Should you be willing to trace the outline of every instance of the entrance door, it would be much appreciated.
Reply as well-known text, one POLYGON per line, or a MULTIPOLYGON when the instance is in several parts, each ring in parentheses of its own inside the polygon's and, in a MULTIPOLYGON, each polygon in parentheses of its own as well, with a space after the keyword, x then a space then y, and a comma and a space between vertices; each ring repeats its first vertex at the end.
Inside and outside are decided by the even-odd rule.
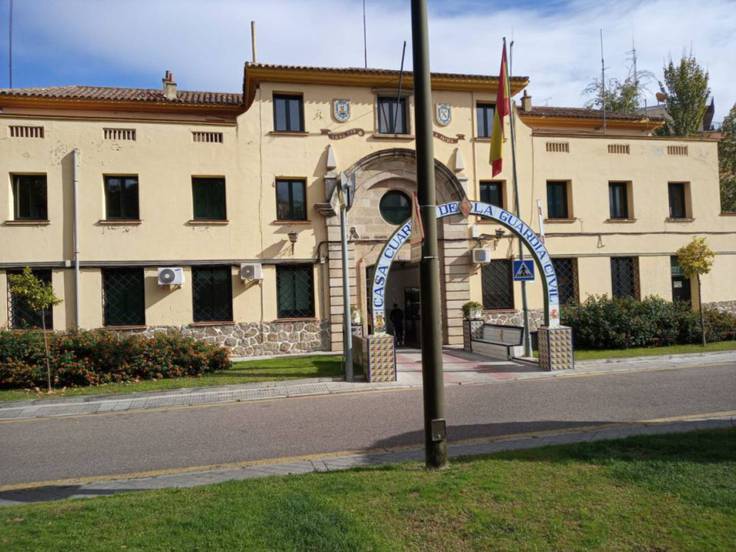
POLYGON ((408 287, 404 289, 404 305, 405 345, 411 347, 421 347, 421 313, 420 290, 416 287, 408 287))

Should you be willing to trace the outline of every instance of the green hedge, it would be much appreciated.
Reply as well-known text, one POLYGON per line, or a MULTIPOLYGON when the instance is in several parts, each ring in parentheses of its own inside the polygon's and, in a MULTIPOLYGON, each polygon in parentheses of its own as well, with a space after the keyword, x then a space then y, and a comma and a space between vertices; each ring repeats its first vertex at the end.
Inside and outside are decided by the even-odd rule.
MULTIPOLYGON (((603 296, 589 298, 581 305, 569 305, 562 308, 562 323, 573 328, 575 346, 584 349, 620 349, 634 347, 662 346, 676 344, 698 343, 702 340, 698 313, 682 302, 672 302, 656 297, 648 297, 640 301, 629 298, 613 299, 603 296)), ((704 311, 706 338, 710 341, 721 341, 736 338, 736 316, 707 307, 704 311)))
MULTIPOLYGON (((174 333, 161 333, 151 337, 97 330, 66 333, 48 333, 53 386, 61 387, 97 385, 106 383, 192 376, 229 368, 231 364, 226 349, 174 333)), ((0 388, 23 388, 46 387, 46 371, 43 336, 40 331, 1 331, 0 336, 0 388)))

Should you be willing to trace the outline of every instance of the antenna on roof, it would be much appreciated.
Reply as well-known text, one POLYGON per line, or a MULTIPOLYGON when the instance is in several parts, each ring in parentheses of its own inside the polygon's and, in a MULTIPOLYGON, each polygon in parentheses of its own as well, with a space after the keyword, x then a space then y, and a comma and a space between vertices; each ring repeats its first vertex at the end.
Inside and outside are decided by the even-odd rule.
POLYGON ((8 62, 9 84, 9 88, 13 88, 13 66, 12 68, 13 56, 12 50, 13 44, 13 0, 9 0, 9 13, 8 24, 9 28, 8 37, 9 44, 8 47, 8 62))
POLYGON ((256 22, 253 20, 251 20, 251 38, 252 58, 252 62, 256 64, 256 22))
MULTIPOLYGON (((398 116, 399 113, 401 96, 404 65, 406 46, 406 41, 404 41, 403 44, 401 62, 398 87, 397 94, 397 98, 395 106, 395 110, 393 120, 393 125, 392 127, 393 133, 396 133, 396 129, 398 116)), ((402 115, 405 117, 406 113, 405 111, 402 111, 402 115)))
POLYGON ((602 27, 600 31, 601 64, 601 97, 602 101, 603 123, 603 132, 605 135, 607 126, 606 109, 605 82, 605 67, 604 60, 603 37, 602 27))
POLYGON ((368 67, 367 54, 367 37, 366 14, 366 0, 363 0, 363 27, 364 49, 364 66, 367 70, 368 67))

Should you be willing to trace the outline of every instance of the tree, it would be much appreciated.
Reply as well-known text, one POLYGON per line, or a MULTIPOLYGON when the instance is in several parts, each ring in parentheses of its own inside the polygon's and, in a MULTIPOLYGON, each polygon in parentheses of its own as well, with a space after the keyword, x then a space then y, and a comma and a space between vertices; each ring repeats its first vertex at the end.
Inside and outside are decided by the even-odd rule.
POLYGON ((667 123, 659 130, 659 134, 665 135, 686 136, 701 133, 703 119, 707 106, 707 101, 710 91, 708 85, 709 75, 698 63, 693 55, 689 54, 682 57, 677 65, 671 60, 663 69, 664 82, 659 81, 660 91, 666 95, 665 108, 669 117, 667 123))
POLYGON ((23 298, 30 308, 41 313, 41 322, 44 341, 45 356, 47 372, 47 382, 48 390, 50 393, 52 389, 51 380, 51 374, 48 341, 45 324, 45 317, 46 311, 55 305, 61 303, 62 300, 54 295, 52 286, 42 281, 34 275, 29 267, 25 267, 22 274, 9 275, 10 292, 14 295, 23 298))
POLYGON ((607 112, 628 113, 634 113, 638 110, 640 93, 636 83, 630 77, 621 82, 616 78, 610 78, 603 92, 600 79, 595 79, 584 89, 583 93, 591 98, 586 102, 585 107, 592 109, 603 109, 605 100, 605 108, 607 112))
POLYGON ((706 338, 704 322, 701 287, 701 275, 710 272, 715 255, 706 243, 705 238, 694 238, 689 244, 680 248, 676 253, 679 264, 685 275, 690 278, 696 278, 698 290, 698 299, 702 340, 703 346, 706 346, 706 338))
POLYGON ((719 157, 720 188, 721 192, 721 207, 723 212, 736 212, 736 104, 734 104, 729 113, 724 120, 721 129, 722 137, 718 145, 719 157))

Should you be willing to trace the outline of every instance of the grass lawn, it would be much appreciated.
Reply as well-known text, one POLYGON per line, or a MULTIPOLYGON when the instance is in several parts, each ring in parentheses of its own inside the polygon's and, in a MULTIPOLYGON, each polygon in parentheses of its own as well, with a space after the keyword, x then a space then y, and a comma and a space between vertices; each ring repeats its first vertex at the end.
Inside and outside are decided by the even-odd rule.
POLYGON ((225 483, 204 487, 123 494, 112 497, 0 508, 0 549, 5 551, 56 550, 274 550, 354 551, 371 550, 499 550, 732 551, 736 542, 736 429, 656 436, 502 453, 487 457, 455 461, 448 471, 427 472, 415 462, 396 466, 225 483))
MULTIPOLYGON (((90 395, 120 394, 150 391, 157 391, 193 387, 216 386, 233 384, 308 378, 334 378, 343 376, 342 357, 333 355, 319 355, 302 357, 286 357, 262 360, 235 362, 230 370, 216 372, 199 377, 174 378, 158 380, 147 380, 135 383, 108 384, 89 387, 70 388, 54 392, 52 397, 90 395)), ((4 401, 48 397, 45 393, 40 395, 29 391, 28 390, 0 390, 0 401, 4 401)))
POLYGON ((708 343, 705 347, 696 344, 680 345, 675 345, 660 347, 654 347, 607 350, 575 350, 575 360, 593 360, 613 358, 620 358, 642 356, 708 352, 719 351, 736 350, 736 341, 727 341, 708 343))

